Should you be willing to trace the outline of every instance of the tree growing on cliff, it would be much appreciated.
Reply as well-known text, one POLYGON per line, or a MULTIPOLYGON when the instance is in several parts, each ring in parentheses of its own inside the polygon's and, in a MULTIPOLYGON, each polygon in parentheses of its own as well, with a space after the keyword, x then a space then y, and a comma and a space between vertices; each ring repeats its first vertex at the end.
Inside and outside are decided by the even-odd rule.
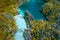
MULTIPOLYGON (((16 10, 18 6, 18 1, 16 0, 0 0, 0 40, 14 40, 13 37, 17 29, 17 27, 15 21, 13 17, 17 14, 18 14, 16 10)), ((20 1, 22 1, 20 3, 23 1, 19 0, 20 1)))
POLYGON ((42 12, 44 15, 46 19, 47 17, 47 20, 46 21, 40 20, 32 21, 30 22, 31 26, 30 30, 31 40, 60 40, 60 4, 58 0, 48 0, 50 1, 47 0, 43 6, 42 7, 42 12))

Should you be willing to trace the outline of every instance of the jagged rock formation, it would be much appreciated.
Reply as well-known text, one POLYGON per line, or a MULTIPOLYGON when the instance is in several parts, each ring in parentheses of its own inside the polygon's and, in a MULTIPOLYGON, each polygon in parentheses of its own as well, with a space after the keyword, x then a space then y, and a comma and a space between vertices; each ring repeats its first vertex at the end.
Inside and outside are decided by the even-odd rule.
POLYGON ((25 15, 24 19, 26 20, 27 26, 28 28, 30 26, 31 28, 30 23, 30 21, 33 21, 34 19, 31 14, 30 14, 27 10, 24 15, 25 15))
POLYGON ((25 36, 26 40, 60 40, 60 4, 58 0, 48 0, 50 1, 47 0, 45 4, 42 6, 41 11, 47 20, 46 21, 42 20, 40 20, 30 21, 31 28, 30 26, 27 31, 26 29, 24 33, 27 34, 25 36))
MULTIPOLYGON (((14 40, 14 38, 13 37, 17 29, 17 27, 15 21, 13 17, 17 14, 18 14, 16 10, 18 6, 18 1, 16 0, 0 0, 0 40, 14 40)), ((22 0, 20 0, 20 1, 21 1, 22 0)))

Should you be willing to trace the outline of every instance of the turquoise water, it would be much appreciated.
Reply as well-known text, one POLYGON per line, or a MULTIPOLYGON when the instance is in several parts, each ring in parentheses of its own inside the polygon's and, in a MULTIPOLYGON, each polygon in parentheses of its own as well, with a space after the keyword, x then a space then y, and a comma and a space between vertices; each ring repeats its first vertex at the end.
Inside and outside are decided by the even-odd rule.
POLYGON ((17 10, 19 14, 22 14, 20 15, 24 16, 24 11, 22 11, 19 7, 17 10))
POLYGON ((14 37, 15 39, 16 40, 24 40, 23 33, 25 28, 26 29, 27 29, 25 20, 24 20, 23 16, 23 12, 21 10, 17 10, 22 14, 17 15, 14 17, 16 21, 17 27, 18 29, 14 37))
POLYGON ((35 18, 33 19, 38 20, 42 19, 43 21, 44 17, 40 11, 39 10, 41 9, 39 9, 44 3, 42 1, 38 2, 32 2, 34 1, 30 2, 24 3, 22 5, 18 7, 17 12, 18 10, 19 15, 14 16, 18 29, 14 37, 15 39, 16 40, 25 40, 23 36, 24 29, 27 29, 26 24, 26 23, 23 17, 24 17, 24 14, 26 10, 30 12, 30 14, 35 18))
POLYGON ((19 7, 22 11, 26 11, 26 10, 32 15, 35 20, 39 20, 42 19, 43 21, 44 17, 43 15, 40 11, 40 9, 44 3, 43 1, 34 2, 32 1, 33 2, 28 2, 21 5, 19 7))

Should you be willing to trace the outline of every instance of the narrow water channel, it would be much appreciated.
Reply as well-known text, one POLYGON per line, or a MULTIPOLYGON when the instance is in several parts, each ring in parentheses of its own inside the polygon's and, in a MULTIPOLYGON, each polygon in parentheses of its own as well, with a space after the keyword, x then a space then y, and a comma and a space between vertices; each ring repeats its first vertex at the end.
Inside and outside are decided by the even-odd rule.
POLYGON ((18 29, 14 37, 15 39, 16 40, 24 40, 23 34, 25 28, 26 29, 27 29, 25 20, 24 20, 23 16, 23 12, 22 11, 18 9, 17 11, 21 14, 15 16, 14 18, 15 18, 18 29))

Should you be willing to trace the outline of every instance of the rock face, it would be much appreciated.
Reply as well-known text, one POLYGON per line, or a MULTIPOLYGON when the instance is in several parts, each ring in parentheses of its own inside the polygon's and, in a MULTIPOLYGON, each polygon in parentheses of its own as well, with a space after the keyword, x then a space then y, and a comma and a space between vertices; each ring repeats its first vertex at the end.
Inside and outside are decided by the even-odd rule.
POLYGON ((0 0, 0 40, 14 40, 14 38, 13 37, 17 29, 17 27, 15 21, 13 17, 14 17, 14 15, 18 14, 16 10, 18 5, 17 0, 6 0, 2 1, 4 0, 0 0))
POLYGON ((59 4, 58 0, 53 1, 55 0, 49 1, 51 0, 47 1, 42 7, 42 10, 43 14, 47 20, 46 21, 42 20, 31 20, 33 21, 26 20, 29 21, 30 26, 29 27, 27 31, 26 29, 24 33, 26 34, 24 34, 26 39, 27 40, 60 40, 60 2, 59 4))
POLYGON ((5 40, 3 39, 9 40, 13 40, 13 37, 17 29, 17 27, 15 21, 13 17, 7 13, 8 14, 0 14, 0 33, 1 37, 0 35, 0 40, 5 40))
POLYGON ((29 15, 31 14, 27 11, 26 10, 25 15, 24 19, 25 19, 28 26, 30 26, 30 21, 33 21, 35 19, 31 16, 33 15, 29 15))

